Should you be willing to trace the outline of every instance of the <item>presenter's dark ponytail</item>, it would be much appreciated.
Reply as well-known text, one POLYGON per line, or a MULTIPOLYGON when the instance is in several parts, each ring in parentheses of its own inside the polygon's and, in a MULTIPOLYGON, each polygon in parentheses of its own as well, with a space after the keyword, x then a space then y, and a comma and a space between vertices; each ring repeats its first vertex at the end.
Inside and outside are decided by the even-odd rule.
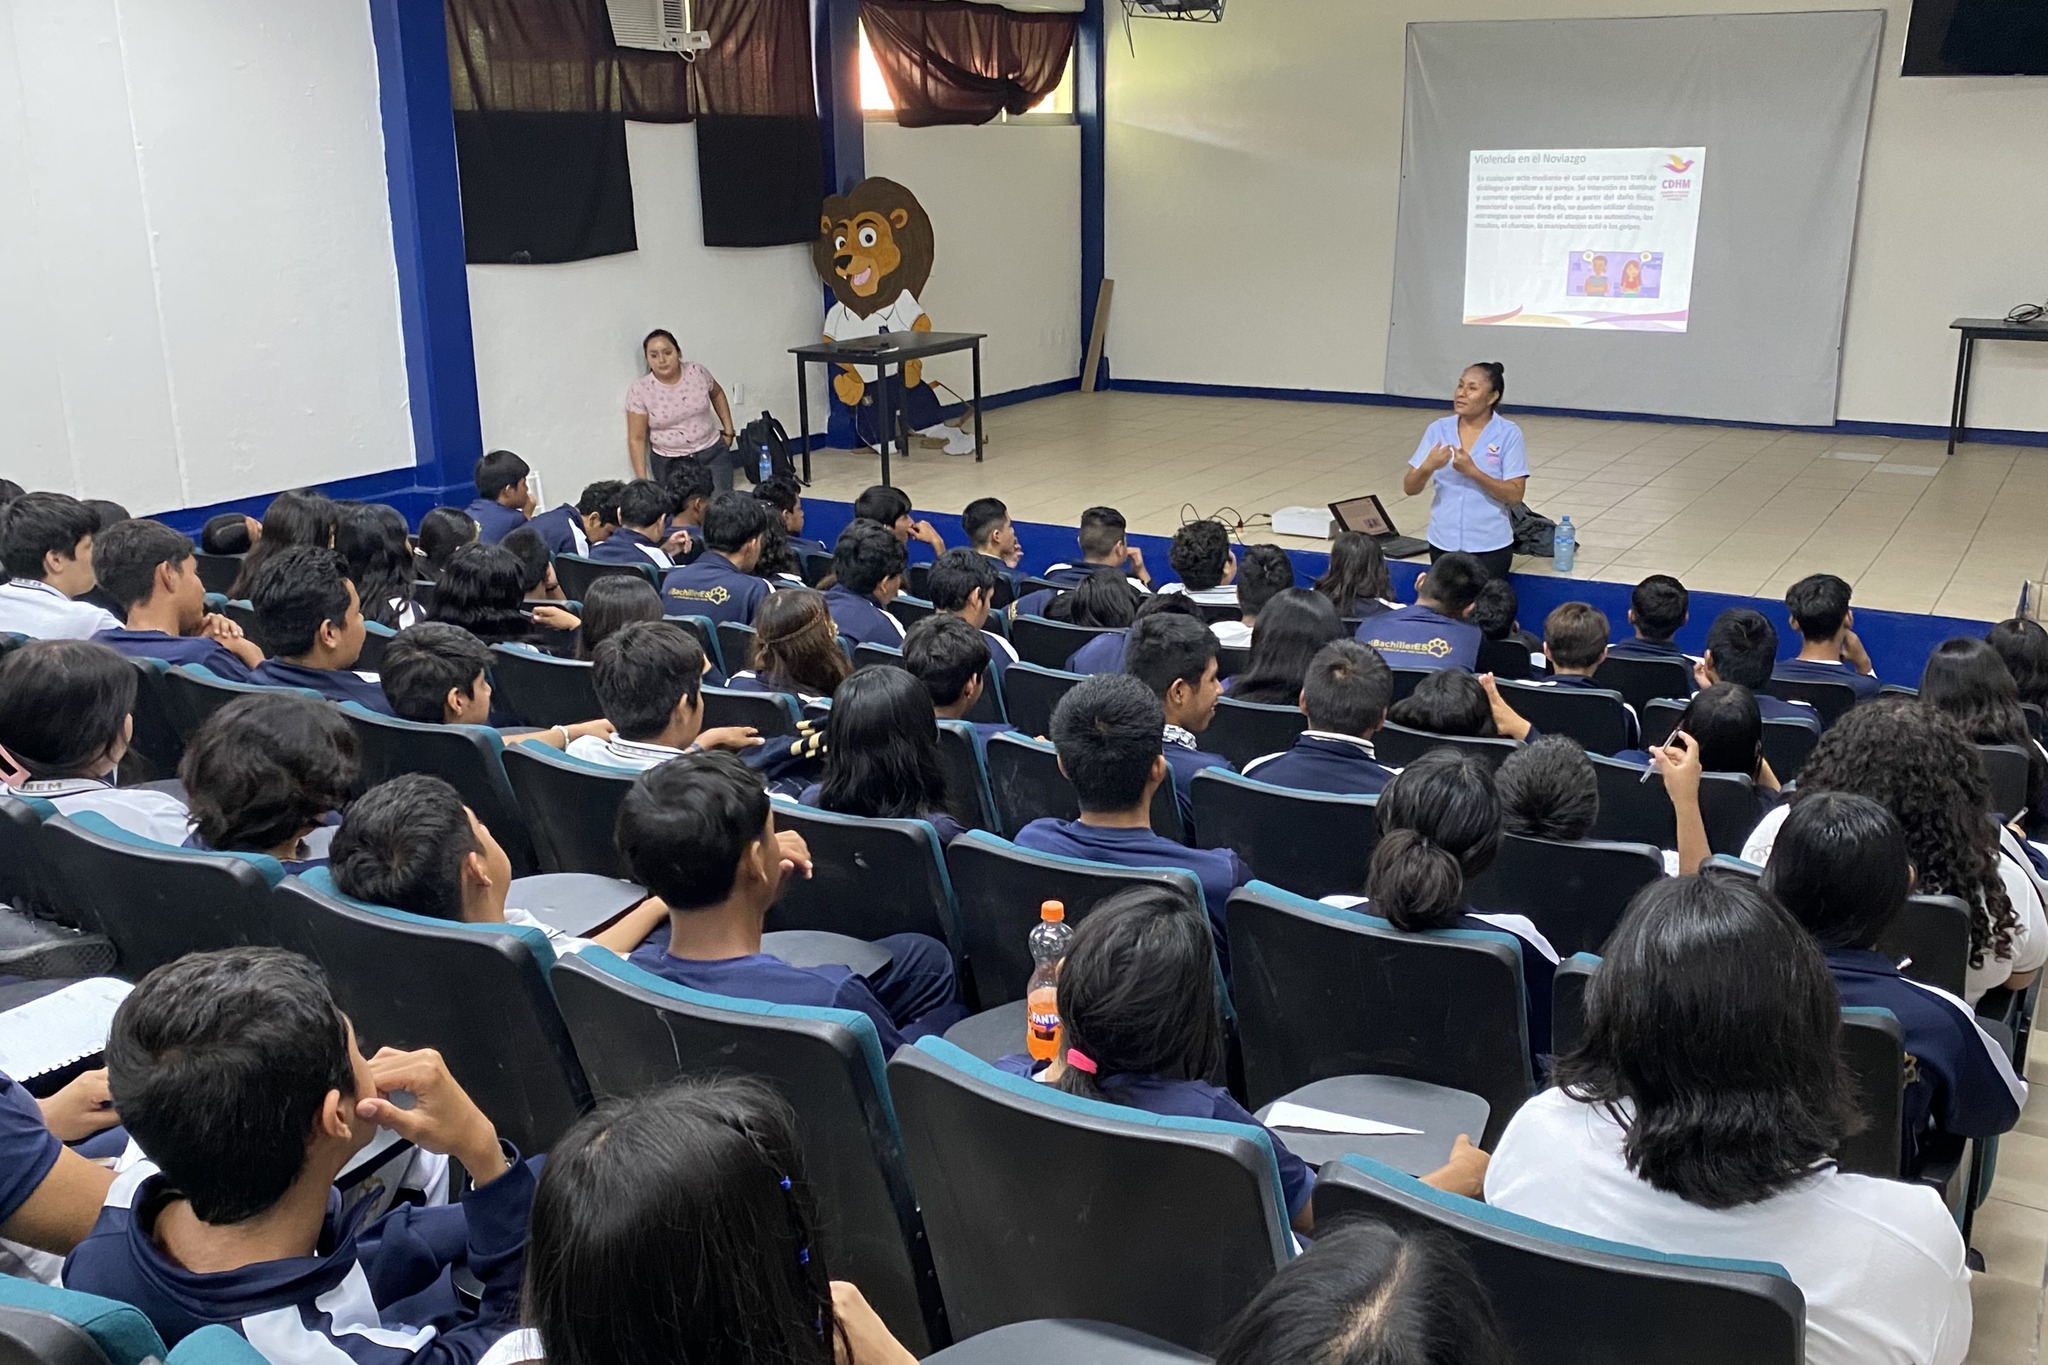
POLYGON ((1382 791, 1376 817, 1381 836, 1369 865, 1366 893, 1372 911, 1402 930, 1416 931, 1451 926, 1464 911, 1466 881, 1489 868, 1497 855, 1502 831, 1501 813, 1492 770, 1481 761, 1449 749, 1431 751, 1402 770, 1382 791))
POLYGON ((1470 368, 1479 369, 1489 377, 1494 392, 1493 409, 1497 411, 1505 395, 1504 365, 1496 361, 1474 363, 1470 368))

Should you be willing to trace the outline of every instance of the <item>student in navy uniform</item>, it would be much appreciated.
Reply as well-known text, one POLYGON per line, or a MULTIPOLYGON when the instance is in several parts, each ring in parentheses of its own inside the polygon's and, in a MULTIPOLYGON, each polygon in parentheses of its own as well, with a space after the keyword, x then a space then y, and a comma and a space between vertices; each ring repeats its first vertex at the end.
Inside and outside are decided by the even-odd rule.
POLYGON ((626 625, 636 622, 662 620, 664 615, 661 597, 655 586, 637 576, 607 575, 592 582, 584 592, 575 658, 588 663, 597 646, 626 625))
POLYGON ((359 1365, 467 1365, 518 1323, 525 1240, 535 1174, 452 1077, 436 1052, 383 1050, 366 1060, 318 968, 295 954, 270 947, 191 954, 148 974, 117 1011, 106 1051, 111 1092, 124 1123, 150 1157, 116 1179, 94 1231, 64 1263, 64 1286, 132 1304, 171 1345, 211 1322, 234 1328, 273 1360, 348 1359, 359 1365), (402 1204, 366 1227, 346 1215, 332 1182, 381 1128, 460 1163, 474 1186, 459 1205, 423 1208, 402 1204), (482 1290, 477 1300, 458 1293, 448 1273, 460 1262, 482 1290))
POLYGON ((867 978, 837 964, 797 968, 762 950, 762 928, 767 911, 795 878, 810 876, 810 856, 799 834, 776 831, 771 804, 760 776, 730 754, 693 752, 638 777, 620 805, 617 844, 635 879, 668 909, 671 928, 631 954, 633 964, 696 991, 781 1004, 825 1006, 862 1012, 875 1024, 885 1058, 904 1042, 943 1031, 964 1017, 946 947, 923 934, 896 934, 876 941, 893 955, 889 964, 867 978))
MULTIPOLYGON (((1242 671, 1224 682, 1224 691, 1234 700, 1268 705, 1299 706, 1308 665, 1326 644, 1349 637, 1335 609, 1327 598, 1310 590, 1289 587, 1261 602, 1257 611, 1258 621, 1242 671)), ((1253 557, 1247 552, 1247 578, 1239 584, 1242 592, 1250 595, 1253 557)))
POLYGON ((1447 667, 1422 677, 1409 695, 1390 705, 1387 719, 1408 729, 1453 737, 1508 738, 1528 742, 1537 732, 1502 700, 1490 675, 1477 676, 1447 667))
POLYGON ((364 611, 366 621, 397 630, 413 624, 423 614, 413 595, 418 574, 417 557, 404 517, 395 508, 379 503, 351 503, 338 508, 333 548, 342 555, 364 611))
POLYGON ((789 547, 795 553, 830 554, 830 548, 820 541, 802 536, 806 520, 802 497, 802 485, 793 474, 780 474, 754 486, 753 495, 776 511, 787 534, 789 547))
POLYGON ((1230 533, 1220 522, 1204 519, 1184 525, 1174 534, 1169 545, 1169 563, 1180 581, 1163 585, 1159 591, 1186 593, 1200 604, 1236 606, 1239 602, 1234 581, 1239 561, 1230 547, 1230 533))
POLYGON ((905 632, 899 621, 883 608, 901 592, 906 566, 904 546, 881 524, 857 518, 842 532, 834 549, 835 584, 824 597, 837 633, 855 642, 900 647, 905 632))
POLYGON ((890 485, 873 485, 863 491, 854 503, 853 518, 870 520, 887 529, 906 550, 913 540, 929 546, 935 555, 944 553, 947 547, 942 537, 927 519, 914 518, 911 500, 900 490, 890 485))
POLYGON ((1376 795, 1395 773, 1377 760, 1371 737, 1383 726, 1392 694, 1392 674, 1382 658, 1369 647, 1352 640, 1337 640, 1326 645, 1311 659, 1300 693, 1300 707, 1308 719, 1307 729, 1290 749, 1254 759, 1244 767, 1244 775, 1269 784, 1341 795, 1376 795))
POLYGON ((1670 575, 1653 574, 1640 581, 1633 589, 1628 619, 1634 630, 1633 638, 1609 644, 1610 657, 1629 659, 1661 659, 1684 660, 1688 657, 1672 638, 1689 620, 1689 592, 1679 580, 1670 575))
POLYGON ((716 494, 707 513, 703 529, 706 552, 690 564, 668 571, 661 585, 665 611, 672 615, 702 615, 716 622, 751 624, 759 604, 772 592, 768 582, 754 574, 772 513, 766 505, 746 493, 730 491, 716 494))
POLYGON ((1014 595, 1017 568, 1022 558, 1023 548, 1014 530, 1006 504, 997 498, 986 497, 971 501, 962 512, 961 521, 973 553, 985 561, 998 578, 1009 583, 1011 591, 1004 593, 1005 601, 1014 595))
POLYGON ((109 527, 94 540, 93 565, 99 583, 123 609, 127 620, 121 629, 100 632, 94 639, 128 657, 158 659, 170 664, 200 664, 221 678, 241 682, 250 681, 250 669, 264 661, 264 654, 231 620, 205 610, 205 590, 197 572, 191 539, 157 521, 131 520, 109 527))
MULTIPOLYGON (((1566 602, 1553 609, 1545 621, 1544 655, 1550 666, 1552 675, 1538 685, 1568 690, 1587 691, 1603 690, 1592 676, 1607 656, 1610 624, 1606 615, 1585 602, 1566 602)), ((1623 701, 1627 737, 1622 750, 1635 749, 1640 742, 1640 723, 1633 707, 1623 701)))
POLYGON ((1777 664, 1772 676, 1782 680, 1840 682, 1850 687, 1860 702, 1875 698, 1883 687, 1860 640, 1854 632, 1850 584, 1831 574, 1814 574, 1799 581, 1788 590, 1785 598, 1791 626, 1803 637, 1797 657, 1777 664))
MULTIPOLYGON (((659 485, 647 480, 636 480, 623 485, 619 493, 616 508, 618 527, 604 540, 591 546, 588 557, 599 562, 638 565, 650 564, 662 571, 674 567, 674 562, 665 548, 662 540, 672 502, 669 494, 659 485)), ((678 469, 688 469, 694 466, 684 465, 678 469)))
MULTIPOLYGON (((1066 671, 1087 675, 1099 673, 1123 671, 1129 631, 1129 626, 1105 632, 1076 649, 1066 662, 1066 671)), ((1199 607, 1183 593, 1158 593, 1144 596, 1139 601, 1131 619, 1132 625, 1152 615, 1163 613, 1182 615, 1207 625, 1199 607)))
POLYGON ((297 545, 279 552, 259 570, 250 595, 259 634, 276 652, 251 672, 252 680, 262 684, 307 688, 336 701, 355 701, 378 714, 393 715, 376 677, 352 671, 363 647, 365 628, 354 585, 347 577, 342 556, 325 547, 297 545))
POLYGON ((530 465, 509 449, 487 452, 474 466, 474 481, 479 496, 465 509, 478 526, 478 538, 484 544, 496 544, 514 529, 526 525, 534 509, 535 500, 529 488, 530 465))
POLYGON ((1211 725, 1222 693, 1218 677, 1218 646, 1207 625, 1178 615, 1154 615, 1132 626, 1127 641, 1124 671, 1142 681, 1162 702, 1164 752, 1184 830, 1193 831, 1192 801, 1188 785, 1196 773, 1213 766, 1236 771, 1226 758, 1197 748, 1197 737, 1211 725))
POLYGON ((1060 769, 1075 789, 1081 814, 1072 822, 1049 817, 1032 821, 1016 835, 1016 846, 1033 851, 1127 867, 1187 869, 1200 883, 1218 960, 1229 970, 1224 910, 1231 890, 1251 880, 1250 870, 1233 850, 1192 848, 1155 833, 1149 824, 1152 795, 1169 777, 1161 739, 1165 719, 1157 694, 1129 675, 1107 674, 1090 677, 1072 688, 1057 705, 1050 726, 1060 769))
POLYGON ((1386 560, 1376 541, 1362 532, 1346 531, 1332 540, 1327 571, 1311 585, 1314 591, 1327 597, 1343 618, 1362 620, 1398 609, 1386 560))
MULTIPOLYGON (((1680 734, 1692 737, 1701 772, 1738 774, 1752 780, 1759 818, 1779 801, 1780 782, 1764 757, 1760 699, 1739 684, 1719 683, 1700 691, 1690 701, 1672 729, 1673 743, 1680 734)), ((1636 748, 1613 755, 1619 760, 1652 767, 1652 751, 1636 748)))
POLYGON ((930 569, 927 582, 928 598, 938 614, 957 616, 983 633, 999 679, 1019 655, 1006 638, 985 628, 994 610, 1001 571, 986 555, 958 547, 938 556, 930 569))
POLYGON ((1543 655, 1543 641, 1518 625, 1519 597, 1509 579, 1489 579, 1480 589, 1468 619, 1482 634, 1473 670, 1513 680, 1530 680, 1548 671, 1543 655))
MULTIPOLYGON (((428 724, 491 725, 495 693, 489 676, 490 656, 488 648, 467 630, 443 623, 424 622, 398 633, 388 644, 381 662, 380 684, 394 712, 402 719, 428 724)), ((602 718, 502 736, 507 744, 539 744, 559 750, 587 735, 606 740, 615 732, 610 722, 602 718)), ((654 589, 642 581, 615 577, 599 582, 636 584, 652 598, 654 589)), ((647 619, 661 620, 656 601, 656 611, 647 619)))
MULTIPOLYGON (((449 560, 457 550, 478 540, 478 525, 464 510, 453 507, 436 507, 423 515, 415 541, 420 577, 437 581, 449 560)), ((249 571, 245 559, 244 577, 249 571)))
POLYGON ((851 664, 838 639, 825 594, 809 588, 792 588, 771 593, 756 612, 754 642, 745 668, 733 674, 727 686, 735 690, 785 693, 803 700, 829 698, 851 670, 851 664))
POLYGON ((1450 552, 1435 560, 1416 582, 1417 603, 1363 621, 1354 637, 1378 650, 1392 667, 1474 669, 1482 633, 1469 620, 1475 602, 1488 577, 1477 559, 1462 552, 1450 552))
POLYGON ((20 634, 33 639, 86 639, 122 625, 109 611, 82 599, 95 588, 92 552, 99 519, 80 501, 58 492, 25 493, 0 509, 0 562, 4 562, 6 581, 0 584, 0 632, 20 634))
MULTIPOLYGON (((1127 521, 1117 509, 1098 505, 1084 510, 1076 533, 1081 562, 1053 564, 1039 577, 1062 588, 1073 588, 1101 568, 1109 568, 1126 575, 1141 594, 1151 592, 1152 582, 1141 551, 1127 542, 1127 521)), ((1042 614, 1053 593, 1040 588, 1019 598, 1012 609, 1015 615, 1042 614)))
POLYGON ((739 726, 704 728, 703 677, 707 660, 695 636, 667 620, 625 626, 599 646, 592 663, 591 683, 613 731, 607 734, 592 730, 568 743, 566 752, 572 757, 603 766, 641 772, 686 752, 709 748, 754 749, 764 744, 754 727, 739 726))
POLYGON ((1211 627, 1222 647, 1248 647, 1251 643, 1260 611, 1279 594, 1294 587, 1294 567, 1285 550, 1273 545, 1247 546, 1239 563, 1235 588, 1240 620, 1213 623, 1211 627))
POLYGON ((1695 686, 1703 689, 1721 682, 1741 684, 1753 693, 1763 720, 1787 718, 1817 720, 1817 712, 1809 704, 1777 698, 1762 690, 1772 676, 1779 643, 1776 629, 1762 614, 1748 608, 1731 608, 1721 613, 1709 628, 1703 657, 1694 667, 1695 686))
POLYGON ((341 810, 360 792, 360 745, 353 727, 336 707, 315 699, 287 693, 240 696, 211 715, 188 744, 179 769, 194 827, 184 846, 198 850, 260 854, 277 859, 290 874, 326 863, 326 849, 341 810))
POLYGON ((701 552, 703 545, 702 525, 711 500, 717 490, 714 470, 693 461, 677 461, 671 463, 663 485, 670 500, 669 541, 665 548, 677 563, 687 562, 701 552))
POLYGON ((1408 932, 1448 929, 1490 930, 1509 934, 1520 947, 1528 1035, 1532 1060, 1550 1054, 1552 983, 1558 956, 1532 922, 1519 915, 1482 913, 1468 905, 1468 882, 1491 866, 1497 856, 1502 832, 1502 815, 1493 772, 1484 761, 1450 749, 1432 750, 1402 770, 1381 792, 1376 817, 1378 840, 1369 867, 1364 896, 1325 896, 1325 904, 1366 911, 1408 932))
POLYGON ((575 505, 565 503, 529 519, 529 526, 540 534, 551 554, 571 554, 587 557, 591 545, 603 541, 616 526, 616 504, 623 482, 615 480, 604 480, 586 486, 575 505))
POLYGON ((933 827, 942 848, 965 830, 946 809, 946 781, 939 755, 935 715, 922 680, 900 667, 876 665, 857 670, 837 689, 825 728, 823 769, 820 780, 801 791, 800 803, 834 813, 873 818, 924 820, 933 827))
POLYGON ((1900 1021, 1907 1060, 1902 1168, 1909 1179, 1940 1148, 1957 1149, 1961 1139, 1985 1139, 2012 1129, 2029 1093, 2003 1048, 1978 1026, 1974 1012, 1959 998, 1907 978, 1876 944, 1888 924, 1904 907, 1914 883, 1904 832, 1891 812, 1869 798, 1841 792, 1814 792, 1796 799, 1779 833, 1763 877, 1763 889, 1806 927, 1820 943, 1846 1007, 1886 1008, 1900 1021))
POLYGON ((0 1237, 58 1257, 67 1254, 90 1233, 114 1179, 113 1171, 66 1145, 101 1132, 119 1120, 105 1097, 105 1071, 87 1072, 40 1101, 5 1074, 0 1074, 0 1237))
MULTIPOLYGON (((924 684, 937 719, 966 720, 981 697, 991 657, 985 633, 974 629, 961 617, 936 614, 913 623, 904 640, 902 666, 924 684)), ((978 741, 984 744, 989 736, 1013 730, 1006 722, 972 722, 978 741)))

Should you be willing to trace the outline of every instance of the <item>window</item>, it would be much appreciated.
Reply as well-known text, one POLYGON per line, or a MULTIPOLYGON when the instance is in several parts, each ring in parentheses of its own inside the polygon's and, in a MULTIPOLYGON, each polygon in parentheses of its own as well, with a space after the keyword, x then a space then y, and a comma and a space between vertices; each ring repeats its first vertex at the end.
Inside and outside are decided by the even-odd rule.
MULTIPOLYGON (((866 117, 887 120, 893 115, 895 107, 863 25, 860 32, 860 105, 866 117)), ((1070 51, 1059 85, 1023 115, 1013 116, 1006 112, 998 115, 997 122, 1072 122, 1074 110, 1074 59, 1070 51)))

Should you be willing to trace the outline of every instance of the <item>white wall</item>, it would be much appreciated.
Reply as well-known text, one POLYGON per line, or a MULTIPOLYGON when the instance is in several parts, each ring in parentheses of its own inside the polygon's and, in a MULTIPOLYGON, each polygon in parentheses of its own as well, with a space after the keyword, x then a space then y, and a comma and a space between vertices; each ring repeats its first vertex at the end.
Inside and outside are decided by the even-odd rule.
POLYGON ((278 6, 269 0, 0 0, 0 362, 0 471, 24 484, 116 499, 142 514, 414 464, 369 10, 360 2, 278 6))
MULTIPOLYGON (((1410 21, 1668 14, 1667 0, 1289 0, 1234 0, 1222 26, 1135 23, 1136 56, 1120 40, 1108 43, 1107 272, 1117 283, 1107 350, 1119 378, 1382 392, 1400 174, 1405 26, 1410 21)), ((1945 425, 1956 349, 1948 324, 1957 315, 1995 316, 2048 290, 2042 253, 2048 178, 2030 173, 2048 117, 2048 79, 1902 79, 1898 73, 1910 0, 1687 0, 1686 12, 1885 8, 1888 12, 1851 273, 1837 414, 1843 419, 1945 425)), ((2048 430, 2048 346, 1980 346, 1970 419, 1977 426, 2048 430)))

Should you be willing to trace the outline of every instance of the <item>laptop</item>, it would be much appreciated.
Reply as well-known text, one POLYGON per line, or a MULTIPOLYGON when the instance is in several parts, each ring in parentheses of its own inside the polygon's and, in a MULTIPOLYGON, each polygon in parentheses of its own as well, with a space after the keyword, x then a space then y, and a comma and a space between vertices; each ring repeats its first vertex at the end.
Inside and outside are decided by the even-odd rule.
POLYGON ((1366 495, 1328 504, 1330 513, 1341 530, 1359 532, 1369 536, 1377 543, 1383 555, 1388 559, 1406 558, 1426 553, 1429 547, 1425 540, 1401 535, 1377 495, 1366 495))

